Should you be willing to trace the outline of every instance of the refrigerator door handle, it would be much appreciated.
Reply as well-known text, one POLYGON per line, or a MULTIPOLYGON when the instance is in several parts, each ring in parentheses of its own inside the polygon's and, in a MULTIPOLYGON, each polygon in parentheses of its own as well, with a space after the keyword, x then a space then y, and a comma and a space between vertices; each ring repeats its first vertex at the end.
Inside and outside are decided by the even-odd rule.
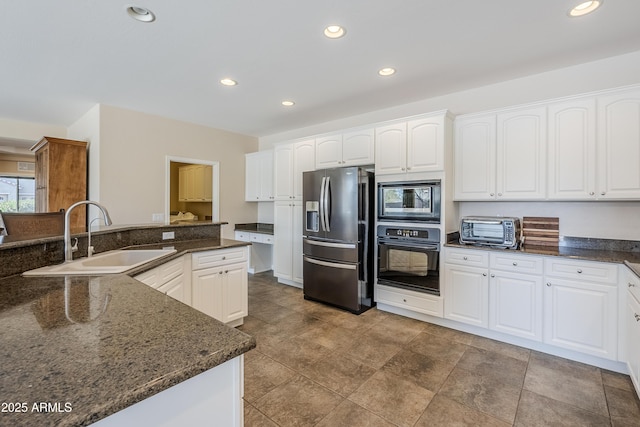
POLYGON ((334 268, 337 268, 351 270, 356 270, 356 265, 350 264, 345 264, 323 261, 322 261, 310 258, 305 256, 304 261, 318 265, 334 268))
POLYGON ((320 219, 322 230, 322 231, 326 231, 325 218, 324 220, 325 200, 325 185, 326 177, 323 177, 322 179, 320 193, 320 219))
POLYGON ((326 242, 314 240, 306 239, 303 240, 308 244, 326 247, 338 248, 347 249, 355 249, 357 244, 340 243, 326 242))
POLYGON ((330 217, 329 215, 331 207, 330 204, 331 203, 330 196, 330 177, 327 176, 326 178, 324 196, 324 210, 326 230, 328 232, 330 232, 330 217))

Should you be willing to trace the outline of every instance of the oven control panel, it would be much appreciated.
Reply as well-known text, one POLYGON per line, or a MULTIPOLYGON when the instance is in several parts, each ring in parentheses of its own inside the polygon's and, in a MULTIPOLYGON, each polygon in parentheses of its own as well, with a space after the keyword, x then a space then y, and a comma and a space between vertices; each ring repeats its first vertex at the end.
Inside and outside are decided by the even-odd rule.
POLYGON ((382 225, 378 227, 378 237, 403 238, 412 239, 427 240, 433 242, 438 242, 440 239, 440 229, 424 228, 404 228, 388 226, 382 226, 382 225))

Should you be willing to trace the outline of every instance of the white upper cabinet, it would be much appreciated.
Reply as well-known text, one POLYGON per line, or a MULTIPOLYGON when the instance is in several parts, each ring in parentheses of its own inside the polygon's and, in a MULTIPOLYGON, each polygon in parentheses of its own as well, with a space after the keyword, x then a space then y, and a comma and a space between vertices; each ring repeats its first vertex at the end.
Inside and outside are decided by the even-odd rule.
POLYGON ((598 162, 597 167, 598 173, 596 197, 603 199, 640 199, 640 88, 621 93, 598 97, 598 141, 597 146, 598 162))
POLYGON ((265 150, 245 155, 245 163, 246 167, 245 172, 246 176, 245 187, 245 201, 271 201, 274 199, 273 194, 273 150, 265 150))
POLYGON ((540 200, 546 198, 546 107, 514 110, 497 114, 477 115, 456 119, 455 147, 455 196, 455 200, 540 200))
POLYGON ((395 174, 444 171, 445 156, 444 155, 447 129, 449 129, 451 123, 446 113, 384 126, 376 128, 375 132, 376 160, 376 174, 395 174))
POLYGON ((484 116, 475 116, 466 118, 456 119, 455 123, 454 166, 454 199, 459 200, 495 200, 496 156, 496 118, 494 114, 484 116))
POLYGON ((349 166, 374 164, 374 133, 373 129, 364 129, 356 131, 317 138, 315 149, 315 169, 319 169, 349 166))
POLYGON ((399 123, 376 128, 375 131, 375 143, 376 155, 375 174, 396 174, 406 172, 406 123, 399 123))
POLYGON ((273 164, 274 172, 274 195, 276 200, 302 199, 302 174, 303 172, 315 169, 315 140, 305 140, 276 146, 274 150, 274 160, 273 164))
POLYGON ((497 114, 497 151, 496 199, 501 200, 538 200, 546 198, 546 134, 547 130, 546 121, 546 107, 538 107, 497 114))
POLYGON ((549 104, 548 109, 548 163, 549 167, 548 182, 548 195, 549 199, 574 200, 583 200, 595 197, 596 183, 596 104, 595 98, 584 98, 549 104))

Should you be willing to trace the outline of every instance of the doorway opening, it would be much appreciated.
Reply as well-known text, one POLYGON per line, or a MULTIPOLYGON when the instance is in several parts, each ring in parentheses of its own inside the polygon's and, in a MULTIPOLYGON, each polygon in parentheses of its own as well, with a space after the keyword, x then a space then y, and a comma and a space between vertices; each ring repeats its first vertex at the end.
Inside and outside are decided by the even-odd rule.
POLYGON ((219 190, 219 162, 206 160, 178 157, 166 156, 165 211, 164 216, 166 224, 189 221, 197 221, 218 222, 220 201, 219 190))

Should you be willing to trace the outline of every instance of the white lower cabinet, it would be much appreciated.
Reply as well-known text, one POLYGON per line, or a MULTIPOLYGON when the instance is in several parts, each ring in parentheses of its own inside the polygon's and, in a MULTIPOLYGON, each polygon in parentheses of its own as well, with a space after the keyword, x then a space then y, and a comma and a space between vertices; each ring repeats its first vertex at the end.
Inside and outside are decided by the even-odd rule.
POLYGON ((544 304, 545 308, 544 331, 544 342, 553 345, 612 360, 617 360, 618 305, 617 288, 617 266, 613 264, 582 261, 572 261, 559 258, 547 258, 545 262, 545 275, 544 304))
POLYGON ((636 391, 640 394, 640 303, 631 292, 627 292, 627 303, 625 309, 625 324, 626 332, 625 336, 626 346, 626 359, 628 370, 636 391))
POLYGON ((175 299, 189 305, 191 304, 191 294, 190 275, 185 274, 185 256, 181 257, 166 263, 138 275, 135 278, 153 288, 158 290, 175 299))
POLYGON ((244 319, 248 314, 248 246, 198 252, 186 255, 166 263, 148 271, 135 276, 136 279, 222 322, 234 327, 242 324, 244 319))
POLYGON ((542 343, 614 361, 618 361, 618 265, 609 263, 571 260, 560 257, 548 257, 520 254, 510 251, 494 251, 446 247, 445 255, 443 290, 445 318, 542 343))
POLYGON ((273 262, 274 274, 281 282, 288 284, 297 286, 302 284, 303 280, 302 241, 302 221, 303 213, 301 201, 288 201, 286 202, 276 202, 274 208, 274 249, 273 254, 274 258, 273 262))
POLYGON ((443 317, 443 299, 437 296, 409 290, 381 285, 376 285, 375 292, 377 304, 384 304, 412 311, 437 317, 443 317))
POLYGON ((232 326, 242 325, 244 317, 248 315, 248 279, 246 247, 222 250, 192 253, 192 306, 206 314, 232 326))

